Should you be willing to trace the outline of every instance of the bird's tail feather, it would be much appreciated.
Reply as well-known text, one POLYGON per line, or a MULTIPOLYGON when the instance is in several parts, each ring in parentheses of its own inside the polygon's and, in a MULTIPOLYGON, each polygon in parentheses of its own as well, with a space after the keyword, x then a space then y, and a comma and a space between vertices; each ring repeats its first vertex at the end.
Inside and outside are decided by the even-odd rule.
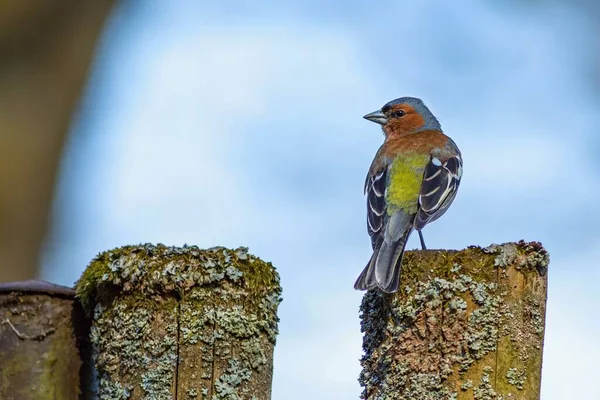
POLYGON ((376 283, 374 274, 375 270, 375 263, 378 253, 377 249, 373 252, 369 261, 355 282, 354 287, 357 290, 369 290, 376 287, 376 283))
POLYGON ((363 270, 355 283, 354 288, 358 290, 369 290, 378 287, 383 291, 389 293, 397 292, 399 285, 402 259, 407 240, 411 232, 410 228, 398 240, 391 243, 383 242, 380 247, 374 251, 369 262, 363 270))

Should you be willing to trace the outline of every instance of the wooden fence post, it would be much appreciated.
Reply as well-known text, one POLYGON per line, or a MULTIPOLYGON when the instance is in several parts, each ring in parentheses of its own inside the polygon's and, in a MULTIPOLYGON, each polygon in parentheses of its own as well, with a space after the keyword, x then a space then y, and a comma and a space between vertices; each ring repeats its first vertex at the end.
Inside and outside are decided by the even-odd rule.
POLYGON ((483 248, 473 247, 460 251, 408 251, 404 257, 400 291, 390 296, 377 291, 366 292, 361 305, 361 326, 364 333, 363 346, 365 353, 361 361, 363 368, 359 380, 364 389, 361 398, 371 400, 443 400, 447 399, 504 400, 538 400, 540 395, 542 353, 544 334, 548 256, 546 250, 537 242, 526 243, 522 241, 483 248))
POLYGON ((85 363, 87 346, 87 326, 81 308, 74 298, 75 291, 71 288, 56 285, 42 281, 24 281, 19 282, 0 284, 0 399, 9 400, 36 400, 53 399, 76 400, 80 398, 80 388, 89 384, 91 378, 89 365, 85 363))
POLYGON ((101 399, 193 399, 204 400, 227 399, 271 399, 272 359, 277 330, 277 309, 281 299, 279 276, 273 267, 248 253, 246 248, 230 250, 221 247, 205 250, 185 246, 181 248, 147 244, 136 246, 128 246, 103 253, 91 262, 76 286, 77 294, 87 312, 92 316, 91 339, 94 361, 98 375, 98 394, 101 399))

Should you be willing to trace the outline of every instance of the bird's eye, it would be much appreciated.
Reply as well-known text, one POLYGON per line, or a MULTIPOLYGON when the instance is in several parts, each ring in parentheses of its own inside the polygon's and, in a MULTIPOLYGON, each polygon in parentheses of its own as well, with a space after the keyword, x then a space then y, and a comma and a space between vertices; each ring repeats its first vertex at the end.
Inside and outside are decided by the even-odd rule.
POLYGON ((403 117, 405 115, 405 111, 403 110, 398 110, 393 113, 393 117, 398 118, 403 117))

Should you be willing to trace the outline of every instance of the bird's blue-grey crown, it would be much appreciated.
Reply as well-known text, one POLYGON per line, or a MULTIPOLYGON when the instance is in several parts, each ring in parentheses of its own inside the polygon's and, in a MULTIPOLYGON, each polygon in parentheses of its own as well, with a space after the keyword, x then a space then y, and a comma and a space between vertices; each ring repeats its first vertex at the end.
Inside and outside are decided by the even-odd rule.
POLYGON ((391 101, 387 103, 382 107, 381 111, 385 112, 395 105, 402 104, 407 104, 415 109, 424 119, 424 124, 421 130, 441 130, 441 126, 439 122, 436 118, 431 112, 421 99, 413 97, 402 97, 391 101))

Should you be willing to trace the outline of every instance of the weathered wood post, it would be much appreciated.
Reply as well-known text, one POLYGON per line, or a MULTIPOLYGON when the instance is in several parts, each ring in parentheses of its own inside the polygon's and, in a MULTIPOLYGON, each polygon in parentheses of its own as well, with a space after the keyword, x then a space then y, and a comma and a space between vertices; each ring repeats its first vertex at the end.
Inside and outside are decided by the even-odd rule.
POLYGON ((128 246, 103 253, 91 262, 76 286, 77 294, 86 310, 92 315, 91 336, 94 363, 97 369, 99 399, 193 399, 204 400, 227 399, 271 399, 272 359, 278 324, 277 309, 281 299, 279 277, 273 266, 249 254, 245 248, 230 250, 221 247, 205 250, 185 246, 181 248, 147 244, 136 246, 128 246))
POLYGON ((548 255, 538 242, 521 242, 483 248, 473 247, 460 251, 411 251, 406 253, 403 263, 401 290, 394 295, 386 295, 376 291, 366 292, 361 305, 361 326, 364 333, 363 346, 365 353, 361 361, 363 369, 359 379, 364 389, 361 398, 371 400, 444 400, 448 399, 503 400, 538 400, 540 395, 542 352, 544 334, 548 255))
POLYGON ((71 288, 56 285, 42 281, 25 281, 19 282, 0 284, 0 400, 42 400, 47 399, 76 400, 80 398, 80 388, 89 384, 90 370, 85 362, 87 355, 87 326, 80 306, 75 300, 75 291, 71 288))

